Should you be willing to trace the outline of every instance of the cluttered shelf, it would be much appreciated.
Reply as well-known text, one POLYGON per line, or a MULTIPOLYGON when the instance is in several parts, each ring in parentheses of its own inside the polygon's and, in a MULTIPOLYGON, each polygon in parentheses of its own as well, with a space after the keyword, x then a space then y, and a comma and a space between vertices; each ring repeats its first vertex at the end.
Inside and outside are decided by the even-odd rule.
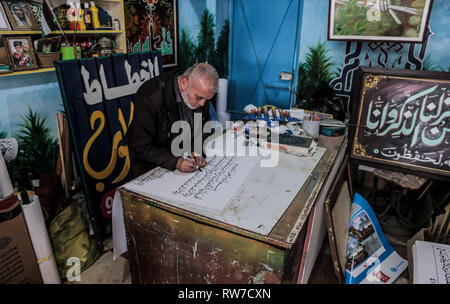
POLYGON ((0 76, 7 76, 45 72, 54 70, 53 65, 54 61, 81 58, 98 57, 127 52, 126 45, 124 14, 123 2, 114 0, 91 1, 83 3, 83 9, 79 1, 71 1, 55 0, 51 16, 39 15, 34 15, 34 11, 42 10, 43 2, 32 2, 37 7, 23 3, 19 8, 27 16, 27 28, 16 23, 11 6, 3 7, 5 13, 3 18, 6 22, 4 26, 0 26, 0 76), (42 20, 46 20, 46 24, 42 24, 42 20))

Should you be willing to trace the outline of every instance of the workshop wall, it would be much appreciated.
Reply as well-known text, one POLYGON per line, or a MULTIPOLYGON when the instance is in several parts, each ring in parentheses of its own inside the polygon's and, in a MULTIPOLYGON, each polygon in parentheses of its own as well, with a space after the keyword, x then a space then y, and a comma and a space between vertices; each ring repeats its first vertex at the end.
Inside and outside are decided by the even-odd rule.
MULTIPOLYGON (((57 137, 55 117, 56 113, 63 110, 62 100, 55 72, 40 73, 3 77, 0 78, 0 132, 6 132, 8 137, 17 137, 19 128, 18 126, 23 122, 22 118, 28 111, 28 107, 46 119, 46 127, 50 128, 52 136, 57 137)), ((201 30, 200 24, 201 18, 206 10, 212 17, 212 21, 214 25, 214 33, 216 42, 219 38, 222 28, 229 16, 229 0, 181 0, 177 1, 178 7, 178 28, 180 35, 183 29, 191 35, 190 43, 197 45, 198 41, 198 37, 201 30)), ((171 1, 154 1, 130 0, 125 1, 126 18, 136 13, 132 11, 136 7, 142 15, 148 14, 149 10, 146 8, 150 2, 163 7, 165 2, 173 2, 171 1)), ((146 28, 142 37, 137 37, 141 39, 141 51, 145 46, 145 39, 148 35, 149 27, 148 18, 136 18, 140 22, 144 22, 145 24, 132 24, 127 20, 127 37, 132 35, 132 28, 138 26, 142 27, 139 31, 146 28)), ((129 42, 129 51, 133 51, 134 44, 129 42)), ((169 63, 173 62, 172 57, 169 63)))
POLYGON ((0 78, 0 131, 5 131, 8 137, 17 137, 19 129, 19 124, 23 123, 22 117, 28 113, 28 108, 32 108, 33 112, 40 114, 41 118, 46 118, 46 122, 45 126, 49 128, 53 137, 57 138, 57 132, 55 114, 63 109, 63 105, 59 87, 55 72, 44 72, 46 73, 29 74, 10 76, 0 78))
MULTIPOLYGON (((450 13, 450 0, 435 0, 431 14, 429 24, 432 32, 425 45, 377 43, 379 44, 362 43, 361 53, 355 55, 357 42, 345 42, 327 41, 328 13, 329 0, 302 0, 302 21, 300 41, 300 62, 304 61, 311 47, 316 46, 318 42, 322 42, 328 51, 328 56, 332 64, 330 68, 331 74, 331 85, 336 93, 350 100, 352 87, 351 78, 353 71, 360 65, 366 65, 404 68, 406 63, 410 63, 412 69, 440 70, 448 71, 450 67, 450 54, 447 49, 450 42, 450 21, 447 17, 450 13), (414 56, 407 54, 412 47, 414 56)), ((46 125, 51 129, 53 135, 56 136, 56 125, 54 121, 55 113, 63 109, 60 93, 55 72, 43 73, 0 78, 0 131, 6 131, 9 136, 17 136, 18 126, 22 121, 21 116, 25 114, 29 106, 47 119, 46 125)), ((215 39, 217 45, 223 25, 229 18, 229 10, 230 0, 183 0, 178 2, 178 33, 181 41, 183 31, 189 34, 190 42, 195 46, 198 42, 198 38, 201 31, 201 22, 202 16, 207 9, 213 18, 215 39)), ((133 1, 137 3, 142 1, 133 1)))
POLYGON ((373 66, 404 69, 409 65, 411 69, 445 71, 450 71, 450 54, 447 47, 450 42, 450 21, 447 17, 450 13, 450 0, 434 0, 429 22, 431 33, 427 38, 424 44, 392 43, 349 42, 339 41, 327 41, 328 25, 329 0, 303 0, 303 12, 300 41, 300 54, 299 59, 300 63, 304 62, 311 48, 317 48, 317 43, 322 43, 328 52, 326 58, 332 63, 328 67, 330 75, 330 84, 334 91, 348 101, 352 99, 351 92, 353 88, 352 75, 358 66, 373 66), (359 43, 362 47, 360 51, 356 50, 359 43), (408 53, 412 50, 412 54, 408 53))
POLYGON ((179 23, 180 33, 183 28, 189 32, 192 37, 198 37, 200 29, 200 24, 201 16, 207 8, 213 16, 214 19, 216 38, 219 34, 221 29, 225 22, 229 17, 229 10, 230 0, 184 0, 182 1, 178 1, 179 9, 179 23))

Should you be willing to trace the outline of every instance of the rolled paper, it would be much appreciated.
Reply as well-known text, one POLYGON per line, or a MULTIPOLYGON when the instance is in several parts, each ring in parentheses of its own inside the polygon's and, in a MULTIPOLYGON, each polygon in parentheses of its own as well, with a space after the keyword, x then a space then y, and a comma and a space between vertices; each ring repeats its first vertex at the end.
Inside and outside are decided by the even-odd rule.
POLYGON ((9 196, 14 192, 5 162, 1 152, 0 153, 0 198, 4 198, 9 196))
POLYGON ((32 195, 30 199, 30 204, 23 204, 22 206, 25 219, 28 229, 39 267, 44 284, 61 284, 61 280, 59 274, 49 237, 38 196, 32 195))
POLYGON ((13 160, 17 157, 18 151, 18 143, 16 139, 14 138, 9 138, 7 139, 1 139, 0 142, 0 150, 3 155, 5 161, 9 161, 13 160))

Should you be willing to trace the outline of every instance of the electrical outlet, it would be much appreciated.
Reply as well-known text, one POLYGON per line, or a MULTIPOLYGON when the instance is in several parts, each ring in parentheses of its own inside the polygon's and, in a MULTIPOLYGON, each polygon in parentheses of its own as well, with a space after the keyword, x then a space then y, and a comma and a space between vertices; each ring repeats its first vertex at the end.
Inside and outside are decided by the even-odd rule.
POLYGON ((280 77, 281 80, 292 81, 293 77, 293 73, 285 72, 281 72, 280 77))

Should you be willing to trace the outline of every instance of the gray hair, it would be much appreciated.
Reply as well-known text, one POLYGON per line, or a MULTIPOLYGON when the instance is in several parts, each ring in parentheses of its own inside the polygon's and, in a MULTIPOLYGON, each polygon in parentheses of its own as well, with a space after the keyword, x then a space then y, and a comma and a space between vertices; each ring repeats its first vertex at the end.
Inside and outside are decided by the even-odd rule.
POLYGON ((197 63, 187 69, 182 75, 184 77, 188 78, 188 80, 195 80, 201 78, 206 78, 213 86, 214 91, 217 91, 218 85, 218 81, 219 77, 218 73, 215 68, 211 65, 207 63, 197 63))

